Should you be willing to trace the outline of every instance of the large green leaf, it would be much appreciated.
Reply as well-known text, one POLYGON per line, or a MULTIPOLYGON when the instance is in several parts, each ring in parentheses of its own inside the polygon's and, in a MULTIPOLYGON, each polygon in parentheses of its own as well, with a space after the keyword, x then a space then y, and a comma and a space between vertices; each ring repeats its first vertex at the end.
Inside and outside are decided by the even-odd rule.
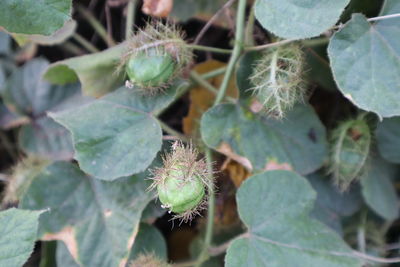
POLYGON ((39 1, 35 0, 26 0, 22 1, 18 0, 2 0, 0 11, 0 26, 4 27, 7 31, 15 33, 32 34, 50 35, 63 26, 66 21, 71 18, 72 0, 43 0, 39 1))
POLYGON ((342 12, 349 2, 349 0, 271 0, 257 0, 255 6, 255 16, 264 28, 270 31, 276 35, 283 38, 298 39, 302 39, 317 36, 327 30, 337 22, 342 12))
MULTIPOLYGON (((141 223, 139 227, 139 231, 136 237, 130 253, 129 259, 126 266, 129 266, 129 263, 133 261, 135 258, 141 254, 152 254, 156 256, 160 259, 167 260, 167 247, 164 238, 158 229, 154 226, 143 223, 141 223)), ((66 246, 62 242, 58 242, 57 249, 57 267, 74 267, 79 266, 75 261, 69 252, 66 246)))
POLYGON ((43 115, 47 111, 55 107, 65 101, 70 97, 78 93, 81 87, 77 83, 71 84, 65 86, 53 85, 42 79, 42 76, 49 66, 48 60, 38 58, 31 60, 22 67, 13 72, 5 87, 1 89, 0 93, 5 103, 9 109, 23 115, 27 115, 35 118, 43 115))
POLYGON ((248 229, 248 233, 244 236, 237 239, 229 246, 225 260, 227 266, 269 266, 289 266, 328 267, 361 266, 360 262, 353 256, 352 251, 338 235, 329 228, 316 220, 310 218, 309 213, 312 209, 316 197, 316 193, 305 179, 295 173, 287 171, 268 171, 249 178, 242 184, 237 193, 238 210, 241 219, 248 229))
MULTIPOLYGON (((370 23, 362 14, 355 14, 347 24, 331 38, 328 51, 335 80, 339 88, 346 98, 362 109, 374 112, 382 117, 390 117, 400 114, 400 18, 396 18, 379 21, 375 23, 370 23)), ((387 0, 381 14, 386 15, 400 12, 400 2, 396 0, 387 0)))
MULTIPOLYGON (((42 79, 42 74, 45 72, 49 65, 48 61, 41 59, 35 59, 30 61, 22 67, 14 71, 7 81, 7 85, 0 90, 0 93, 4 100, 8 110, 0 114, 0 125, 5 128, 25 124, 21 129, 19 137, 19 142, 20 146, 26 153, 39 155, 54 160, 71 159, 73 154, 72 140, 69 132, 63 127, 47 117, 46 112, 50 110, 58 110, 67 107, 75 106, 81 103, 85 99, 81 96, 79 84, 75 83, 61 86, 59 85, 52 85, 42 79)), ((0 110, 3 109, 0 105, 0 110)))
POLYGON ((379 151, 383 158, 391 162, 396 163, 400 163, 400 117, 395 117, 391 118, 385 119, 378 124, 375 134, 376 134, 377 144, 379 151))
POLYGON ((145 179, 148 173, 122 178, 117 181, 111 182, 101 181, 88 176, 71 163, 63 162, 57 162, 51 165, 34 179, 21 202, 22 207, 30 209, 40 209, 49 208, 51 211, 41 216, 38 236, 43 240, 63 240, 76 261, 83 266, 121 266, 127 261, 129 252, 137 234, 141 213, 154 195, 145 191, 150 183, 145 179))
POLYGON ((58 113, 51 113, 50 116, 70 130, 72 134, 75 151, 75 157, 78 161, 81 169, 97 178, 105 180, 112 180, 144 171, 151 163, 161 147, 162 141, 162 134, 160 126, 153 114, 167 105, 174 99, 176 90, 183 84, 178 82, 163 94, 152 96, 144 95, 138 91, 123 87, 108 95, 79 108, 58 113))
POLYGON ((39 216, 43 211, 31 211, 12 208, 7 210, 0 212, 0 266, 22 266, 29 257, 33 250, 36 239, 39 216))
POLYGON ((238 105, 230 104, 221 104, 207 111, 203 116, 201 122, 201 132, 204 142, 210 147, 239 161, 249 169, 257 171, 263 170, 270 164, 287 164, 295 170, 303 174, 310 173, 319 168, 322 164, 327 154, 325 129, 310 106, 305 106, 299 105, 289 112, 283 121, 268 119, 250 112, 238 105))
POLYGON ((311 214, 313 217, 318 219, 338 232, 342 234, 341 220, 342 216, 350 216, 360 209, 362 202, 362 198, 358 188, 352 188, 352 190, 345 192, 340 192, 338 188, 334 185, 332 183, 329 177, 323 176, 321 172, 317 172, 307 176, 307 179, 317 193, 317 198, 315 202, 314 208, 311 214))
POLYGON ((373 211, 382 217, 387 220, 395 220, 399 215, 399 208, 400 208, 397 195, 392 180, 397 178, 399 174, 399 170, 396 165, 387 162, 379 157, 373 157, 363 177, 361 177, 362 193, 366 203, 373 211))
POLYGON ((95 97, 101 96, 116 89, 123 84, 124 71, 117 73, 117 68, 123 52, 124 50, 124 44, 121 44, 98 53, 77 57, 70 58, 62 61, 57 62, 51 65, 44 75, 44 78, 53 83, 58 84, 64 84, 77 81, 79 79, 82 85, 82 90, 84 94, 95 97))
POLYGON ((23 125, 20 130, 18 139, 20 147, 27 153, 37 155, 54 160, 71 159, 73 158, 73 149, 71 136, 68 130, 48 117, 46 116, 33 120, 31 124, 23 125))

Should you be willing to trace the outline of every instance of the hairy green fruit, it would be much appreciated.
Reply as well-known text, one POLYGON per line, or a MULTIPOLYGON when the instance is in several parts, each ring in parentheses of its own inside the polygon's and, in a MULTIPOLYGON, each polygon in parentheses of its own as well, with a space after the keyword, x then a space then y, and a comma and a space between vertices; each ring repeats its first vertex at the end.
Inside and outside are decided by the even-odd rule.
POLYGON ((141 91, 142 93, 151 95, 160 93, 170 86, 174 79, 183 75, 186 69, 190 66, 193 56, 192 50, 186 44, 184 40, 184 36, 180 29, 169 23, 163 24, 159 21, 152 21, 146 25, 144 29, 140 30, 126 42, 126 49, 122 56, 118 67, 117 72, 124 71, 127 75, 126 87, 141 91))
POLYGON ((185 177, 185 166, 178 166, 174 169, 170 170, 168 174, 164 177, 163 182, 157 185, 157 189, 160 200, 164 207, 168 207, 172 212, 178 213, 182 213, 188 210, 193 209, 200 204, 205 195, 205 190, 204 185, 200 177, 194 175, 191 177, 185 177))
POLYGON ((179 218, 185 221, 189 220, 201 210, 204 209, 207 197, 207 188, 209 188, 211 180, 210 179, 211 175, 209 172, 204 159, 198 159, 198 152, 189 144, 186 148, 181 142, 175 142, 172 147, 172 152, 166 155, 163 161, 164 166, 153 170, 153 183, 150 188, 157 188, 158 196, 163 207, 176 214, 174 218, 179 218))
POLYGON ((333 131, 332 138, 332 144, 330 164, 330 171, 333 175, 335 183, 342 191, 346 190, 352 182, 360 177, 365 166, 369 154, 371 141, 371 135, 369 125, 362 119, 356 119, 343 122, 333 131))
POLYGON ((174 60, 170 54, 166 52, 159 52, 156 48, 152 48, 135 55, 131 56, 126 65, 126 72, 129 78, 130 82, 137 85, 141 87, 156 87, 161 86, 169 82, 174 73, 175 68, 175 64, 174 60))

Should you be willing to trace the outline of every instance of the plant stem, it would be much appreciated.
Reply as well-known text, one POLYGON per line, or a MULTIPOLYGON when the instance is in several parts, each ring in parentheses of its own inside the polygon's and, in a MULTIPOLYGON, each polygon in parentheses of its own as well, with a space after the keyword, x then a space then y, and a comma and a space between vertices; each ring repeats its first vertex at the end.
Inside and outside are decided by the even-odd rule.
POLYGON ((225 252, 233 241, 240 238, 244 238, 249 237, 249 233, 247 232, 246 232, 239 235, 216 247, 210 247, 209 250, 209 254, 212 256, 217 256, 225 252))
POLYGON ((224 78, 219 89, 218 94, 214 103, 214 106, 220 103, 224 97, 227 88, 229 83, 230 78, 235 68, 238 59, 243 49, 244 30, 245 16, 246 0, 239 0, 237 11, 236 23, 235 42, 233 52, 230 58, 224 78))
POLYGON ((85 54, 85 51, 76 45, 69 41, 67 41, 62 44, 61 43, 61 48, 76 56, 82 55, 85 54))
POLYGON ((212 85, 208 82, 200 75, 195 71, 191 71, 190 73, 190 77, 194 82, 203 87, 209 91, 215 94, 219 93, 218 92, 218 90, 212 85))
MULTIPOLYGON (((239 0, 237 11, 237 17, 235 39, 235 44, 232 55, 231 55, 224 78, 219 89, 216 99, 213 105, 214 106, 218 105, 224 97, 231 76, 235 67, 237 61, 242 51, 242 46, 244 35, 244 28, 245 16, 246 0, 239 0)), ((203 262, 210 256, 208 251, 211 245, 213 233, 214 218, 215 212, 215 196, 214 183, 212 182, 209 188, 208 212, 207 215, 207 223, 205 236, 202 250, 197 260, 195 267, 200 267, 203 262)), ((206 146, 205 153, 209 173, 213 174, 212 167, 212 154, 210 149, 206 146)), ((210 179, 214 179, 211 176, 210 179)))
POLYGON ((195 50, 204 51, 219 53, 226 54, 231 54, 233 50, 229 49, 218 48, 212 47, 199 45, 189 44, 188 43, 187 47, 195 50))
POLYGON ((94 16, 90 11, 86 10, 83 6, 79 5, 77 5, 77 9, 89 23, 100 37, 101 37, 108 46, 109 47, 114 46, 117 44, 116 43, 111 36, 109 36, 107 32, 103 26, 94 16))
POLYGON ((244 48, 246 52, 247 51, 258 51, 273 47, 279 46, 285 44, 295 41, 297 41, 294 39, 286 39, 281 41, 270 43, 258 46, 246 47, 244 48))
POLYGON ((255 19, 255 11, 254 6, 252 6, 250 12, 247 23, 245 31, 245 45, 248 46, 254 46, 254 40, 253 36, 255 19))
MULTIPOLYGON (((208 250, 211 245, 213 234, 214 219, 215 207, 215 199, 214 184, 215 183, 211 182, 209 188, 208 187, 209 193, 208 206, 207 219, 207 223, 205 236, 202 250, 199 256, 195 265, 195 267, 200 267, 203 262, 208 259, 209 255, 208 250)), ((212 176, 213 171, 212 156, 211 150, 207 147, 205 150, 206 161, 208 170, 211 176, 212 176)), ((209 178, 213 179, 213 177, 209 178)))
POLYGON ((125 39, 127 40, 130 36, 132 32, 133 24, 134 26, 136 8, 137 0, 130 0, 128 4, 127 11, 127 16, 125 32, 125 39))
POLYGON ((176 137, 185 142, 186 142, 190 141, 181 133, 173 129, 165 123, 159 119, 158 120, 158 121, 162 129, 162 130, 171 135, 176 137))
POLYGON ((167 106, 161 109, 154 112, 153 115, 157 117, 158 116, 164 112, 166 110, 178 100, 191 88, 191 84, 187 83, 183 83, 177 90, 177 92, 173 101, 167 106))
POLYGON ((73 37, 74 41, 75 40, 81 45, 88 51, 92 53, 96 53, 100 51, 93 45, 83 37, 77 33, 74 33, 72 37, 73 37))
MULTIPOLYGON (((190 73, 190 77, 194 82, 203 87, 209 91, 216 95, 218 94, 218 90, 205 79, 195 71, 191 71, 190 73)), ((234 98, 227 96, 224 97, 231 102, 235 103, 236 101, 234 98)))
POLYGON ((204 79, 208 79, 213 78, 222 74, 226 72, 226 66, 219 68, 208 72, 201 75, 202 78, 204 79))

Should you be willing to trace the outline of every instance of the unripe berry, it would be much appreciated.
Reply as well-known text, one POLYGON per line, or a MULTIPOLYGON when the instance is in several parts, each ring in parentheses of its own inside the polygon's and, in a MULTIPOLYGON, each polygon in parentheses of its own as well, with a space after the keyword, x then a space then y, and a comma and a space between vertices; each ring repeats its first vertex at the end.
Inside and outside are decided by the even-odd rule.
POLYGON ((130 82, 139 86, 140 87, 156 87, 169 81, 173 74, 175 69, 175 64, 174 60, 170 54, 164 52, 160 52, 155 48, 151 48, 146 52, 142 51, 136 55, 132 55, 126 64, 126 72, 128 76, 130 82))
POLYGON ((163 161, 163 167, 153 170, 153 183, 150 188, 157 189, 158 196, 163 208, 167 208, 171 212, 176 214, 174 218, 179 218, 185 221, 189 220, 201 210, 204 209, 207 197, 208 189, 211 182, 211 175, 208 170, 204 159, 199 159, 197 151, 189 144, 186 148, 181 142, 175 142, 172 148, 172 152, 166 155, 163 161))
POLYGON ((146 94, 153 94, 161 92, 172 83, 175 78, 182 75, 184 71, 189 65, 192 60, 192 50, 188 48, 183 38, 182 32, 176 27, 170 24, 162 24, 159 22, 152 22, 147 25, 145 29, 141 30, 135 35, 127 41, 127 48, 121 59, 119 66, 118 71, 124 70, 127 76, 126 86, 130 88, 134 88, 146 94))

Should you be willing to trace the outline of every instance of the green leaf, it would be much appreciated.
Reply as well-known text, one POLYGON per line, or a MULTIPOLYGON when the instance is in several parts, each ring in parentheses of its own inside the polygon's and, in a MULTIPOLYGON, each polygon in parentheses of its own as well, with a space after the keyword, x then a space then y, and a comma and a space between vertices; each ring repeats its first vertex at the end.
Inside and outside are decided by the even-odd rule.
MULTIPOLYGON (((11 50, 11 39, 9 35, 7 33, 3 32, 0 31, 0 54, 8 54, 11 50)), ((0 81, 1 82, 2 82, 1 78, 0 81)))
POLYGON ((79 266, 74 259, 70 253, 69 253, 68 249, 64 243, 60 241, 58 241, 57 244, 56 257, 57 267, 79 267, 79 266))
POLYGON ((160 231, 154 226, 143 223, 141 223, 139 227, 139 231, 135 240, 135 242, 131 250, 129 258, 128 263, 135 259, 141 254, 153 254, 158 258, 163 260, 167 260, 167 246, 164 238, 160 231))
POLYGON ((32 211, 13 208, 0 212, 0 266, 22 266, 29 257, 33 250, 37 232, 39 215, 44 211, 32 211))
POLYGON ((41 116, 47 111, 57 106, 79 92, 80 88, 77 83, 64 86, 53 85, 42 79, 42 76, 49 66, 48 60, 42 59, 33 59, 20 68, 13 72, 6 85, 0 92, 3 99, 9 110, 14 111, 22 115, 28 115, 34 118, 41 116))
POLYGON ((371 160, 370 165, 361 179, 362 190, 362 194, 367 204, 373 211, 386 220, 395 220, 399 215, 399 211, 398 198, 392 180, 398 178, 398 169, 396 165, 387 162, 379 157, 376 157, 371 160))
POLYGON ((21 126, 18 139, 20 147, 27 153, 37 155, 54 160, 67 160, 73 158, 73 149, 71 136, 68 130, 48 117, 44 116, 35 120, 30 124, 21 126))
POLYGON ((303 106, 299 105, 293 108, 282 121, 267 118, 251 113, 238 105, 230 104, 222 104, 208 110, 203 116, 201 122, 201 132, 204 142, 210 147, 238 161, 248 168, 257 171, 263 170, 270 164, 287 164, 295 170, 303 174, 310 173, 319 168, 327 155, 326 140, 326 134, 325 129, 310 106, 303 106))
POLYGON ((2 0, 0 12, 0 26, 4 27, 8 32, 28 34, 33 34, 50 35, 62 27, 66 21, 71 18, 72 0, 41 0, 43 1, 29 0, 20 1, 18 0, 2 0))
POLYGON ((123 84, 124 72, 116 73, 117 67, 121 59, 122 54, 125 48, 124 44, 122 44, 108 49, 101 52, 88 55, 70 58, 62 61, 57 62, 51 65, 44 75, 44 78, 52 83, 59 84, 63 84, 75 82, 79 79, 82 85, 82 89, 83 93, 89 96, 98 97, 111 92, 123 84))
POLYGON ((306 70, 305 75, 309 83, 314 83, 318 84, 322 88, 327 90, 333 92, 337 91, 337 87, 332 75, 332 72, 330 66, 329 61, 326 54, 326 45, 318 45, 320 46, 307 47, 304 49, 305 55, 305 65, 304 69, 306 70))
POLYGON ((240 217, 248 229, 248 233, 237 239, 229 246, 225 260, 227 266, 300 266, 322 266, 326 267, 336 266, 340 267, 347 266, 361 266, 360 262, 355 258, 351 250, 339 236, 326 226, 309 216, 316 198, 316 193, 305 179, 295 173, 287 171, 268 171, 257 175, 253 176, 244 181, 238 191, 237 196, 238 209, 240 217))
POLYGON ((255 16, 264 28, 278 36, 283 38, 298 39, 310 38, 319 35, 334 25, 338 20, 342 12, 349 2, 349 0, 334 0, 336 1, 326 0, 257 0, 255 6, 255 16))
POLYGON ((151 163, 161 147, 162 141, 162 135, 161 128, 153 114, 165 107, 174 99, 175 92, 183 83, 177 83, 163 94, 152 96, 146 96, 138 91, 123 87, 114 92, 87 105, 58 113, 51 113, 50 116, 70 130, 72 134, 75 151, 75 157, 78 161, 81 169, 97 178, 105 180, 112 180, 144 171, 151 163))
POLYGON ((378 123, 377 128, 375 133, 377 141, 377 145, 380 153, 382 157, 390 162, 396 163, 400 163, 400 117, 395 117, 391 118, 385 119, 382 122, 378 123))
POLYGON ((20 46, 23 46, 30 42, 37 44, 46 46, 50 46, 63 43, 64 42, 72 36, 75 32, 77 25, 76 21, 72 20, 68 20, 63 27, 58 30, 51 35, 49 36, 39 35, 35 34, 33 35, 17 34, 13 34, 14 39, 15 39, 20 46))
MULTIPOLYGON (((400 18, 394 18, 380 21, 370 24, 362 14, 355 14, 349 22, 339 31, 333 35, 329 44, 328 51, 335 80, 343 95, 361 109, 374 112, 381 117, 388 117, 400 115, 400 94, 398 94, 400 87, 400 18)), ((383 9, 382 15, 394 14, 400 12, 400 2, 393 0, 387 0, 383 9)))
POLYGON ((245 54, 240 58, 238 66, 236 73, 236 84, 239 90, 240 97, 240 101, 246 103, 250 99, 252 95, 252 91, 250 89, 254 87, 249 78, 252 74, 254 65, 261 59, 262 53, 257 51, 252 51, 254 52, 249 52, 245 54))
POLYGON ((63 162, 57 162, 51 165, 34 179, 21 202, 22 208, 37 209, 49 208, 50 212, 43 215, 40 219, 40 224, 38 236, 43 240, 63 240, 76 261, 82 266, 120 266, 128 259, 128 255, 137 233, 142 211, 155 195, 145 192, 150 182, 145 179, 148 174, 144 173, 134 176, 122 178, 114 182, 101 181, 88 176, 71 163, 63 162))
MULTIPOLYGON (((129 259, 126 266, 130 266, 128 264, 141 254, 151 253, 160 259, 167 260, 167 246, 163 236, 157 228, 151 225, 141 223, 139 227, 139 231, 135 239, 135 243, 132 247, 130 254, 129 259)), ((75 261, 69 252, 67 247, 62 242, 58 242, 57 249, 57 267, 75 267, 79 266, 75 261)))
POLYGON ((350 216, 360 209, 362 202, 362 198, 359 190, 352 190, 344 192, 340 192, 337 187, 332 184, 329 178, 324 176, 320 171, 307 176, 307 179, 317 193, 317 198, 311 215, 324 223, 341 234, 342 233, 341 216, 350 216))

